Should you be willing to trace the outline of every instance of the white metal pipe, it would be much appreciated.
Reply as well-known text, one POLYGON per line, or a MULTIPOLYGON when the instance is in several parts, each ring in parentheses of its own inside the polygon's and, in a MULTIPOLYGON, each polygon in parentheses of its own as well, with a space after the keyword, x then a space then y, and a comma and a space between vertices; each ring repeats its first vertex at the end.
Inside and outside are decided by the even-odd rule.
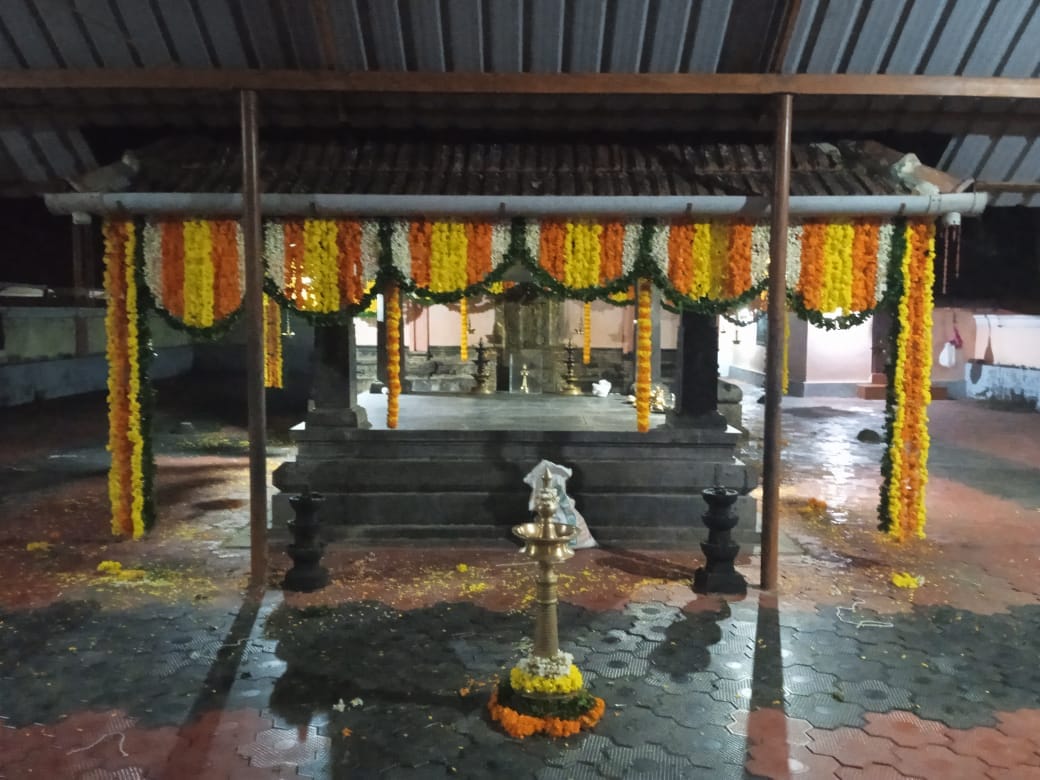
MULTIPOLYGON (((643 217, 676 218, 686 216, 765 218, 770 215, 770 203, 767 197, 727 196, 504 196, 463 195, 456 196, 356 194, 297 194, 263 193, 261 207, 265 216, 324 217, 348 216, 355 217, 416 217, 481 216, 501 218, 558 216, 643 217)), ((45 195, 45 204, 54 213, 131 214, 154 215, 239 215, 242 211, 241 193, 68 193, 45 195)), ((925 195, 844 196, 794 196, 789 199, 791 217, 849 216, 934 216, 955 212, 967 217, 980 215, 988 202, 986 192, 925 195)))

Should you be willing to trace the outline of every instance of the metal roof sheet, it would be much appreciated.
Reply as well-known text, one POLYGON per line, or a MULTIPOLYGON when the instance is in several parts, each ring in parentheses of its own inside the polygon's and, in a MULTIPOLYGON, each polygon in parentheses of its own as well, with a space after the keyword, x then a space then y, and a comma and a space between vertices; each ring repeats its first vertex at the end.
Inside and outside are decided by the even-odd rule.
MULTIPOLYGON (((4 0, 0 5, 0 68, 186 67, 201 68, 327 68, 345 70, 548 72, 761 72, 768 68, 789 0, 310 0, 110 0, 90 3, 77 0, 4 0)), ((783 72, 927 74, 1040 77, 1040 2, 1028 0, 800 0, 789 47, 780 64, 783 72)), ((17 170, 35 176, 66 170, 68 159, 60 149, 81 142, 81 135, 57 144, 33 139, 35 118, 60 113, 59 133, 89 125, 235 123, 238 111, 220 96, 178 95, 172 108, 166 95, 109 93, 87 95, 23 94, 4 96, 0 110, 19 108, 5 124, 17 133, 4 143, 9 159, 0 173, 17 170)), ((1022 129, 1036 114, 1036 107, 973 100, 921 101, 881 99, 855 105, 856 117, 846 118, 856 101, 837 106, 830 123, 818 115, 808 126, 835 133, 863 121, 868 130, 891 128, 954 134, 946 156, 956 171, 980 170, 991 154, 970 137, 1024 134, 1033 139, 1036 129, 1022 129), (985 117, 1023 111, 1028 119, 1006 130, 985 117)), ((280 98, 284 111, 268 116, 268 122, 308 123, 307 108, 328 112, 318 123, 349 119, 351 102, 331 100, 310 104, 305 96, 280 98)), ((1035 181, 1035 170, 1017 167, 1032 158, 1014 154, 1008 180, 1035 181)), ((711 128, 719 132, 749 127, 739 112, 725 115, 711 128)), ((364 127, 382 116, 393 125, 408 121, 375 108, 362 109, 364 127)), ((644 117, 653 126, 676 120, 682 128, 693 124, 678 108, 664 118, 644 117)), ((483 110, 483 120, 493 127, 504 122, 494 107, 483 110)), ((815 109, 800 99, 795 118, 815 109)), ((534 111, 536 122, 552 123, 554 117, 534 111)))

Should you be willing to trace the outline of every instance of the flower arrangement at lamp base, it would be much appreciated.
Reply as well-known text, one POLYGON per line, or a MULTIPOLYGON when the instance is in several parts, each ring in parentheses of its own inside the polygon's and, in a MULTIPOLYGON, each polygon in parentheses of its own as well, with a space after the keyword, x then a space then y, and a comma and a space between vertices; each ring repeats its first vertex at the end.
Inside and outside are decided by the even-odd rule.
POLYGON ((566 737, 596 726, 605 711, 605 700, 594 696, 583 686, 583 679, 570 654, 559 651, 553 658, 546 658, 530 655, 511 670, 509 680, 501 682, 490 698, 488 708, 492 719, 500 724, 509 735, 521 739, 541 732, 552 737, 566 737))

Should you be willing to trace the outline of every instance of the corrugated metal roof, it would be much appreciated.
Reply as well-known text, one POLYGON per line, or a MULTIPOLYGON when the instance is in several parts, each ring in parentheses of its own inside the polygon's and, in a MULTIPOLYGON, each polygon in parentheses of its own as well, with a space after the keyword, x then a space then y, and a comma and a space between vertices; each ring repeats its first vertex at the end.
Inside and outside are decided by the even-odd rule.
MULTIPOLYGON (((0 68, 186 67, 199 68, 325 68, 348 70, 546 72, 761 72, 768 67, 788 3, 783 0, 309 0, 106 0, 4 0, 0 5, 0 68)), ((926 74, 1040 77, 1040 2, 1036 0, 801 0, 788 49, 780 64, 783 72, 926 74)), ((1022 119, 1005 132, 991 117, 1018 111, 1035 118, 1035 106, 972 100, 927 101, 879 99, 836 104, 829 125, 823 114, 827 108, 798 101, 795 113, 818 111, 808 126, 839 134, 844 126, 866 121, 912 129, 956 134, 945 157, 956 171, 980 170, 996 152, 972 140, 972 135, 1036 134, 1022 119)), ((109 125, 163 123, 232 124, 238 116, 233 106, 214 106, 219 97, 178 94, 176 109, 168 108, 169 97, 152 94, 19 94, 4 97, 0 111, 18 108, 6 122, 20 130, 59 111, 64 121, 109 125)), ((282 98, 283 112, 267 114, 268 122, 307 123, 308 98, 297 95, 282 98)), ((6 146, 16 169, 36 173, 25 135, 6 146)), ((317 108, 341 119, 355 108, 349 101, 323 100, 317 108)), ((732 111, 712 129, 746 128, 750 123, 740 111, 732 111)), ((1037 171, 1014 164, 1005 172, 1009 180, 1035 180, 1037 171)), ((65 168, 60 151, 53 160, 40 145, 45 171, 65 168)), ((502 122, 493 110, 483 109, 484 122, 502 122)), ((406 121, 383 110, 390 123, 406 121)), ((373 107, 362 125, 381 114, 373 107)), ((1032 158, 1012 155, 1022 165, 1032 158)), ((677 110, 670 119, 685 121, 677 110)))
MULTIPOLYGON (((592 143, 452 143, 396 141, 379 136, 310 143, 303 142, 265 143, 261 145, 260 166, 263 191, 273 193, 352 193, 402 195, 641 195, 769 195, 772 188, 773 152, 769 145, 656 143, 652 144, 592 143)), ((225 193, 239 191, 241 178, 240 148, 235 142, 220 143, 202 138, 175 137, 126 155, 118 166, 89 174, 77 189, 134 192, 225 193)), ((895 195, 912 193, 912 189, 891 172, 890 163, 900 155, 890 151, 886 159, 859 144, 799 144, 792 147, 792 195, 895 195)))

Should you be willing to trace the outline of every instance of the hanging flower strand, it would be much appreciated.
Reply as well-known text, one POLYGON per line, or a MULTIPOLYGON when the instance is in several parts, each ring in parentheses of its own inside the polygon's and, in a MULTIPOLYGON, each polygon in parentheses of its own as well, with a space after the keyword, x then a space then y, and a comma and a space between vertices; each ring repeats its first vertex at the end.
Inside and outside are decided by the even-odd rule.
POLYGON ((387 427, 391 429, 398 428, 399 398, 401 392, 400 369, 400 323, 401 319, 400 298, 400 289, 396 283, 392 282, 386 286, 386 337, 388 393, 387 406, 387 427))
POLYGON ((583 346, 582 361, 584 365, 589 365, 591 360, 591 331, 592 327, 591 312, 591 302, 585 302, 583 305, 583 346))
POLYGON ((469 318, 468 313, 468 300, 464 297, 459 301, 460 311, 460 359, 463 363, 468 361, 469 318))
POLYGON ((649 432, 651 387, 651 291, 649 279, 640 279, 638 286, 637 347, 636 406, 637 422, 637 431, 642 432, 649 432))

